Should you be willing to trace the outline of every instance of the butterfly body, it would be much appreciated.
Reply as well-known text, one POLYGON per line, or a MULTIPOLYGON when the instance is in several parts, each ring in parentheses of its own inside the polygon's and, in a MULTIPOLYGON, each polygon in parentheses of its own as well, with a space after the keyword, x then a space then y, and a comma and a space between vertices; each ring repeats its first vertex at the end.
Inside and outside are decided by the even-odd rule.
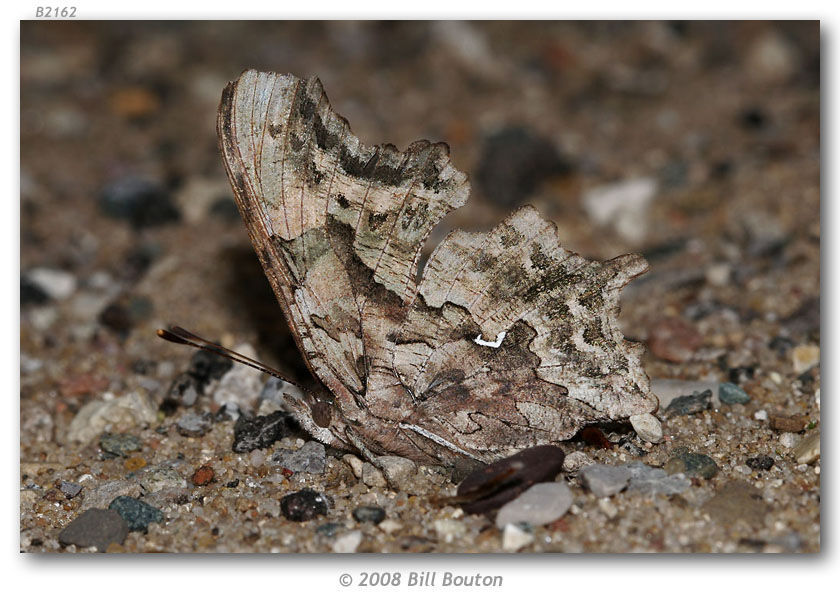
POLYGON ((422 462, 449 464, 463 457, 489 461, 527 447, 567 439, 589 423, 618 420, 656 410, 657 404, 640 364, 641 347, 624 341, 617 324, 619 290, 648 267, 642 258, 629 254, 601 264, 562 248, 554 225, 526 206, 488 233, 451 232, 431 255, 418 282, 417 266, 424 240, 447 213, 465 203, 470 190, 466 176, 451 165, 447 145, 420 141, 401 152, 391 145, 365 146, 352 134, 346 121, 332 110, 318 79, 301 80, 289 75, 247 71, 224 91, 217 124, 221 146, 234 194, 254 246, 306 363, 324 389, 291 402, 299 422, 321 441, 372 455, 396 453, 422 462))

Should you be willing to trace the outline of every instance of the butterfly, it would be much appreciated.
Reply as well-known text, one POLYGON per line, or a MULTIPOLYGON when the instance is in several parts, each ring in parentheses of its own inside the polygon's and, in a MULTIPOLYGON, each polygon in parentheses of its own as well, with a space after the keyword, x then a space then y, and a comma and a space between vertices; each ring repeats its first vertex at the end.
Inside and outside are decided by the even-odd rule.
POLYGON ((392 454, 431 464, 452 464, 464 459, 488 462, 529 447, 568 439, 584 426, 652 413, 659 405, 640 363, 642 345, 624 340, 617 323, 620 288, 648 269, 642 256, 624 255, 605 262, 588 260, 562 247, 556 227, 531 207, 520 208, 488 233, 452 232, 436 247, 418 278, 418 264, 426 238, 447 213, 465 204, 470 190, 466 175, 452 165, 446 143, 414 142, 403 153, 391 144, 364 145, 331 106, 319 80, 248 70, 224 89, 216 123, 224 164, 249 236, 303 358, 319 385, 303 393, 285 396, 296 419, 317 440, 371 457, 392 454))

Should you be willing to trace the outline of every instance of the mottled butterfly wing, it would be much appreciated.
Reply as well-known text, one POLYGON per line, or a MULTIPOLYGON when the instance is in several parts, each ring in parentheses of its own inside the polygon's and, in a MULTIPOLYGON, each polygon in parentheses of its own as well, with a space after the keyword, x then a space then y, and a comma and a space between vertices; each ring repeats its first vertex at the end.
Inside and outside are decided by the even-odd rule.
MULTIPOLYGON (((399 388, 385 340, 416 295, 416 267, 424 239, 447 212, 464 203, 469 191, 465 176, 450 165, 447 145, 416 142, 402 154, 390 145, 366 147, 351 132, 346 121, 332 110, 317 78, 302 81, 292 76, 248 71, 225 89, 220 108, 218 130, 226 165, 238 205, 255 248, 299 346, 312 372, 334 395, 343 416, 372 447, 387 446, 396 426, 372 432, 383 424, 374 422, 379 416, 396 420, 413 407, 384 406, 377 395, 383 390, 399 388), (370 437, 385 437, 381 444, 370 437)), ((401 400, 406 390, 398 390, 401 400)))
POLYGON ((415 436, 457 439, 460 449, 486 459, 508 454, 513 450, 570 438, 586 424, 616 420, 656 410, 657 404, 640 363, 641 345, 625 341, 617 325, 620 288, 648 268, 641 256, 625 255, 603 263, 586 259, 561 247, 554 224, 542 219, 534 209, 525 206, 489 233, 452 232, 437 248, 425 268, 417 299, 392 346, 398 373, 420 402, 411 420, 415 436))
POLYGON ((469 190, 466 177, 451 165, 446 145, 417 142, 401 153, 391 145, 366 147, 352 134, 345 120, 332 111, 318 79, 303 81, 292 76, 247 71, 224 91, 218 125, 226 166, 251 239, 311 372, 332 392, 334 415, 319 402, 312 415, 298 415, 308 429, 328 442, 332 437, 370 453, 391 453, 431 462, 451 462, 461 455, 488 460, 527 446, 570 438, 582 425, 654 411, 657 406, 639 362, 640 348, 625 342, 616 324, 619 289, 647 267, 641 257, 625 256, 604 263, 589 261, 561 247, 555 228, 529 207, 517 212, 489 233, 454 232, 433 252, 418 286, 417 265, 424 240, 447 212, 465 203, 469 190))

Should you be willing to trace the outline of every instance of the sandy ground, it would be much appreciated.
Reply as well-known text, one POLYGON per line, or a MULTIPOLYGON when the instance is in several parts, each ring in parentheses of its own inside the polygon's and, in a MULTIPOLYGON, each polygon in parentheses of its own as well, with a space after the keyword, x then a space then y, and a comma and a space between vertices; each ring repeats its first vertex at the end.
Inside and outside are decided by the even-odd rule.
POLYGON ((820 548, 820 461, 810 448, 819 435, 820 66, 818 24, 756 23, 168 23, 24 22, 21 28, 21 550, 25 552, 95 551, 59 543, 59 533, 89 507, 107 508, 115 493, 138 497, 162 512, 162 519, 106 548, 126 552, 500 552, 817 552, 820 548), (623 294, 622 328, 628 338, 649 342, 644 367, 667 402, 692 388, 713 389, 712 406, 688 415, 661 415, 665 437, 659 445, 642 442, 626 425, 576 438, 562 445, 574 458, 557 479, 567 481, 574 501, 566 514, 546 525, 521 529, 521 546, 506 538, 490 517, 432 504, 432 497, 454 493, 453 473, 421 468, 402 489, 376 471, 327 448, 322 473, 292 472, 271 462, 276 451, 299 449, 308 438, 294 429, 268 449, 233 453, 234 421, 219 419, 201 437, 186 437, 176 424, 187 414, 218 411, 225 386, 256 404, 263 381, 258 374, 211 381, 192 407, 161 407, 174 380, 188 369, 193 352, 157 339, 155 329, 173 322, 230 346, 248 343, 260 359, 302 377, 306 375, 232 202, 215 140, 215 113, 223 84, 250 67, 320 77, 334 106, 362 140, 406 146, 415 139, 447 140, 456 165, 472 177, 472 201, 432 233, 431 249, 450 227, 487 228, 525 202, 555 221, 568 249, 603 259, 631 251, 644 254, 652 268, 623 294), (717 470, 687 473, 689 489, 673 495, 619 492, 604 501, 583 485, 576 468, 589 460, 614 466, 637 460, 672 473, 687 470, 673 459, 681 447, 714 460, 717 470), (279 500, 306 487, 329 496, 327 515, 292 523, 283 513, 279 500), (101 450, 101 432, 135 435, 140 447, 117 457, 101 450), (720 402, 718 383, 734 382, 750 396, 745 405, 720 402), (384 523, 356 522, 352 510, 370 504, 385 509, 384 523), (213 481, 198 486, 192 474, 204 464, 214 469, 213 481), (616 208, 603 199, 608 184, 624 196, 616 208), (765 470, 759 457, 774 459, 765 470))

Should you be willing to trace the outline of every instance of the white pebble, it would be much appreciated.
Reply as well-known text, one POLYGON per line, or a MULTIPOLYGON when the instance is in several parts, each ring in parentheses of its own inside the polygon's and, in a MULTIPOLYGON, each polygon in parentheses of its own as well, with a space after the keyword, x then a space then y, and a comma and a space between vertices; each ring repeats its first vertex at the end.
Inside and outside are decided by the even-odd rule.
POLYGON ((60 270, 40 267, 29 270, 26 276, 32 281, 53 299, 62 300, 67 298, 75 292, 76 288, 76 277, 70 273, 60 270))
POLYGON ((661 424, 657 418, 650 414, 631 415, 629 421, 639 438, 646 442, 657 443, 663 441, 663 433, 661 424))
POLYGON ((768 415, 767 411, 762 409, 762 410, 757 411, 754 413, 754 417, 756 420, 760 420, 764 421, 768 420, 768 415))
POLYGON ((338 553, 354 553, 362 541, 362 531, 356 530, 344 534, 340 536, 333 542, 332 547, 333 552, 338 553))
POLYGON ((800 439, 798 435, 790 432, 783 432, 779 437, 779 441, 782 446, 786 448, 792 448, 797 445, 800 439))
POLYGON ((452 519, 441 519, 434 521, 433 525, 440 541, 447 543, 450 543, 456 539, 463 536, 466 532, 466 526, 463 522, 452 519))
POLYGON ((614 518, 618 513, 617 507, 611 502, 609 498, 604 497, 599 499, 598 502, 599 509, 609 518, 614 518))
POLYGON ((515 552, 533 542, 534 538, 533 534, 523 530, 511 523, 504 527, 502 539, 502 546, 505 551, 515 552))

